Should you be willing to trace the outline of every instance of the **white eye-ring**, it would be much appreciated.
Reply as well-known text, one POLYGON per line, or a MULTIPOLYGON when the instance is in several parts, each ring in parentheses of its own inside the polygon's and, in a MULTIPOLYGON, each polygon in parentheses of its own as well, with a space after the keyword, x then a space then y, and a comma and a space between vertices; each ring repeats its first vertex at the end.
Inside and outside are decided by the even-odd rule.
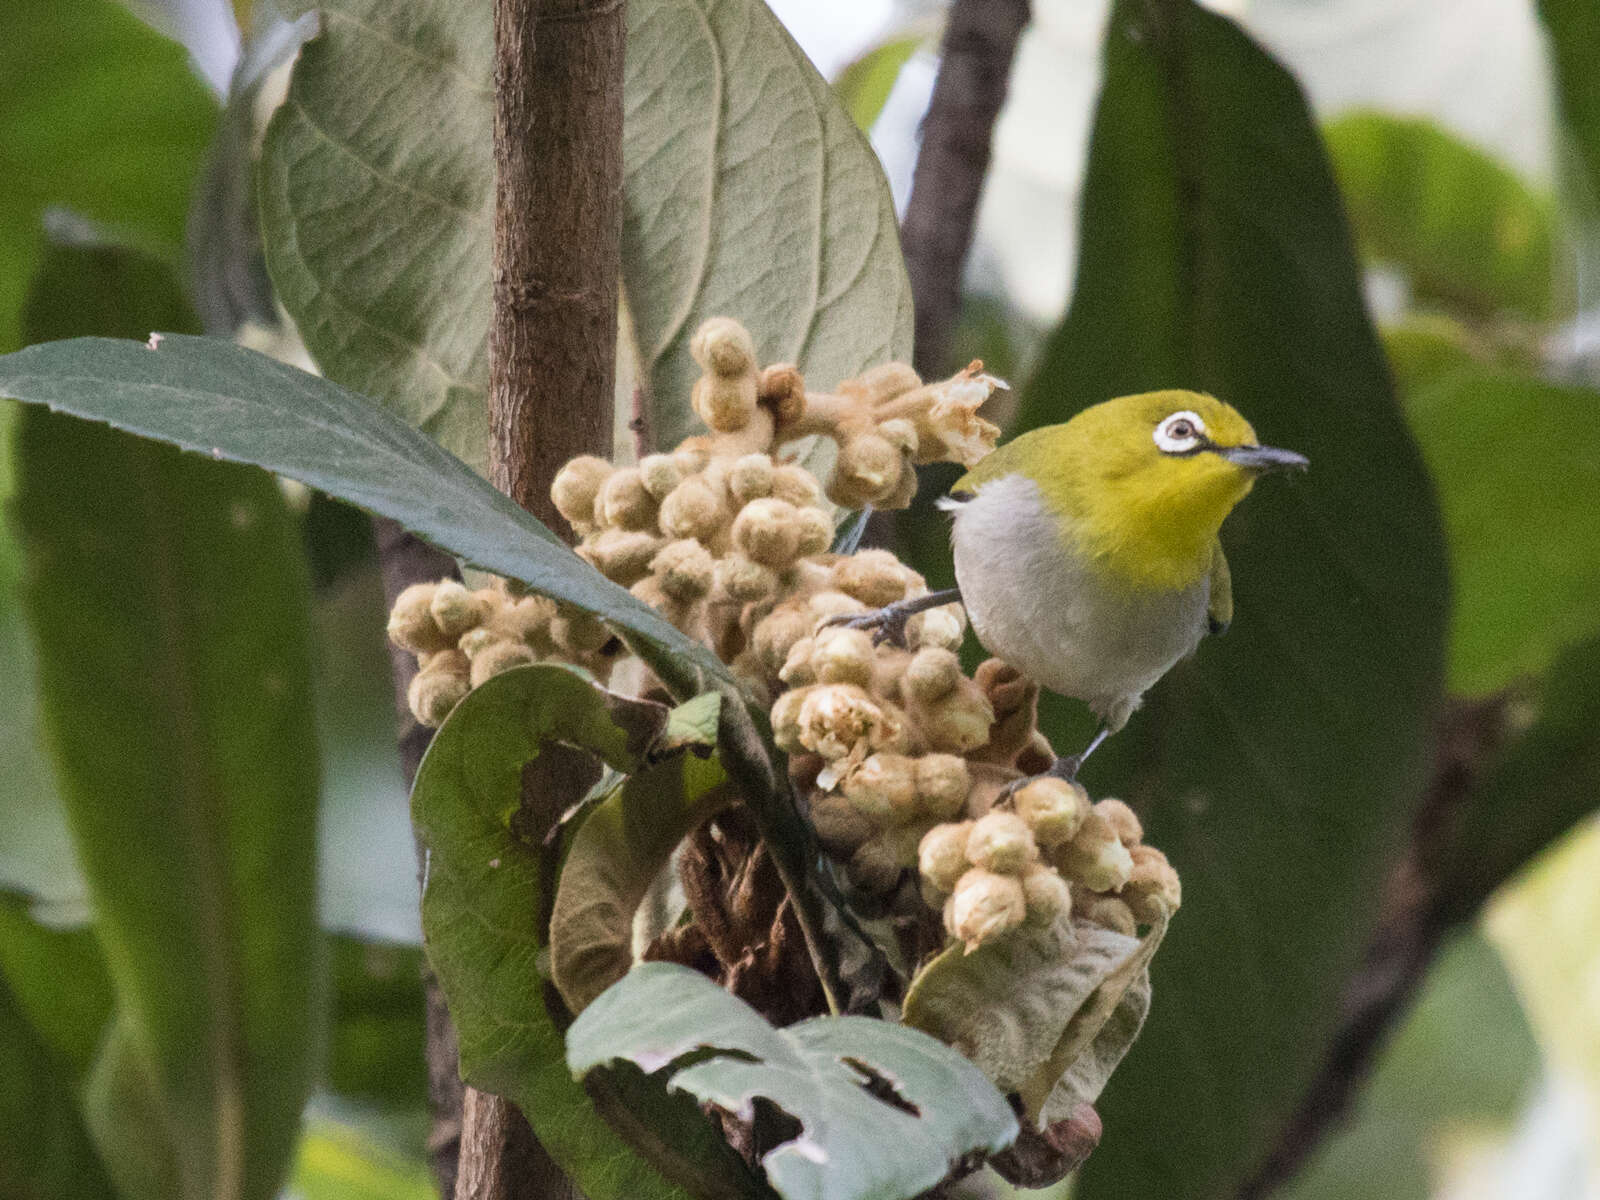
POLYGON ((1172 414, 1160 422, 1153 434, 1154 441, 1161 451, 1172 454, 1180 454, 1195 450, 1204 443, 1206 431, 1203 421, 1195 412, 1184 410, 1172 414))

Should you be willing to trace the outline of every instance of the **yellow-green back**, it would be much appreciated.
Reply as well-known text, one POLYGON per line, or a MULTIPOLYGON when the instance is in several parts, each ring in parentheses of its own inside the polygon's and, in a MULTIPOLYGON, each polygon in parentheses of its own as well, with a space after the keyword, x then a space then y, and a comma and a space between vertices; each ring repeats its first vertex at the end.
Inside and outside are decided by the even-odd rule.
POLYGON ((1047 505, 1062 519, 1063 537, 1079 551, 1099 558, 1109 573, 1137 587, 1185 588, 1211 571, 1221 521, 1251 489, 1253 474, 1215 453, 1176 455, 1164 452, 1155 440, 1156 427, 1176 412, 1190 411, 1202 420, 1209 443, 1222 447, 1253 445, 1257 439, 1249 423, 1232 407, 1208 395, 1182 390, 1167 390, 1117 398, 1085 409, 1066 423, 1033 430, 994 450, 955 485, 955 493, 978 491, 986 482, 1017 473, 1035 481, 1047 505))

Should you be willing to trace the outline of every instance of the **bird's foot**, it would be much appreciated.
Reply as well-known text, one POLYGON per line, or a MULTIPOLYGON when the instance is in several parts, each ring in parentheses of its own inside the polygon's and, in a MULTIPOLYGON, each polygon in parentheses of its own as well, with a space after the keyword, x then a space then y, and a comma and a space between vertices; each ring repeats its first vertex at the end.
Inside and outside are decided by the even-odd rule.
POLYGON ((1023 777, 1011 782, 1001 793, 1001 798, 1008 800, 1020 789, 1033 781, 1044 778, 1057 778, 1073 784, 1077 784, 1077 776, 1085 761, 1109 734, 1109 729, 1103 726, 1082 752, 1068 756, 1058 756, 1047 770, 1039 774, 1023 777))
POLYGON ((873 630, 873 645, 887 643, 903 649, 907 643, 907 626, 910 618, 918 613, 959 601, 960 595, 958 589, 948 589, 901 601, 862 613, 837 615, 824 621, 822 627, 841 627, 873 630))

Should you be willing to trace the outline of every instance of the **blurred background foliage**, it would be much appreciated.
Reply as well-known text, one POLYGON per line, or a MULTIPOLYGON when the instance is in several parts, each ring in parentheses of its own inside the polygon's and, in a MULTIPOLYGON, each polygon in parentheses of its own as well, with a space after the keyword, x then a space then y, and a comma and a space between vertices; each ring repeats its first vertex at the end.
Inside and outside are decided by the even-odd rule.
MULTIPOLYGON (((1287 1183, 1247 1194, 1385 1200, 1600 1198, 1600 796, 1600 460, 1600 17, 1590 0, 1237 0, 1146 26, 1146 5, 1036 0, 999 127, 949 364, 979 356, 1015 383, 1012 429, 1054 419, 1114 391, 1169 384, 1209 387, 1241 403, 1266 438, 1310 452, 1317 471, 1305 488, 1242 515, 1228 535, 1244 580, 1239 628, 1171 681, 1089 781, 1136 798, 1189 881, 1188 904, 1158 964, 1153 1024, 1106 1095, 1107 1140, 1076 1187, 1078 1196, 1226 1196, 1246 1188, 1318 1069, 1384 904, 1383 875, 1406 850, 1431 771, 1438 780, 1440 696, 1497 720, 1435 850, 1430 936, 1441 947, 1333 1131, 1315 1140, 1287 1183), (1320 669, 1265 677, 1262 665, 1300 651, 1320 669)), ((266 0, 14 0, 0 15, 0 76, 18 82, 0 110, 0 352, 47 337, 196 327, 293 348, 272 328, 248 179, 251 157, 300 37, 266 0)), ((293 752, 321 765, 318 808, 263 816, 316 835, 316 924, 306 895, 279 891, 239 918, 321 947, 294 1036, 309 1065, 265 1102, 280 1122, 305 1108, 286 1192, 309 1199, 429 1195, 415 863, 396 751, 375 553, 365 516, 288 486, 276 500, 304 546, 313 738, 293 752)), ((95 482, 127 466, 127 440, 107 435, 79 465, 85 501, 24 551, 15 522, 0 538, 0 1197, 115 1195, 95 1094, 137 1100, 142 1083, 113 1076, 116 1020, 136 998, 113 907, 157 904, 164 876, 124 882, 57 776, 36 671, 45 638, 90 638, 89 616, 67 609, 54 632, 24 619, 40 548, 71 555, 93 537, 95 482)), ((903 205, 937 62, 944 7, 914 0, 773 4, 870 138, 903 205)), ((943 526, 916 508, 893 534, 934 583, 949 578, 943 526)), ((1087 723, 1067 705, 1050 711, 1051 736, 1070 742, 1087 723)), ((19 467, 0 455, 0 498, 14 511, 19 467)), ((130 531, 118 561, 137 563, 155 544, 130 531)), ((19 415, 4 405, 0 438, 15 442, 19 415)))

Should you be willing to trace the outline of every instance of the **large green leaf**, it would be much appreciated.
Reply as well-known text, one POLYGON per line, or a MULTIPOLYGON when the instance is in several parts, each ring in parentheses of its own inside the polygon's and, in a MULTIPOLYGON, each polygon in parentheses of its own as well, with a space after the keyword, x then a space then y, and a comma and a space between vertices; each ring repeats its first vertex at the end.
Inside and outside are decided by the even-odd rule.
POLYGON ((639 965, 585 1009, 567 1033, 567 1059, 574 1072, 582 1077, 623 1059, 654 1075, 661 1089, 682 1092, 749 1119, 764 1098, 800 1125, 762 1154, 761 1165, 771 1186, 787 1200, 848 1200, 917 1196, 939 1182, 964 1157, 1001 1151, 1017 1137, 1017 1122, 1007 1102, 972 1063, 930 1036, 906 1026, 865 1017, 812 1018, 781 1030, 771 1026, 753 1009, 697 972, 666 962, 639 965))
POLYGON ((295 528, 272 481, 258 472, 210 463, 94 425, 30 410, 20 427, 16 516, 29 567, 24 596, 38 641, 41 697, 76 846, 122 1019, 114 1056, 90 1084, 88 1103, 118 1182, 134 1177, 120 1147, 166 1148, 186 1197, 267 1197, 281 1184, 310 1080, 318 983, 315 902, 316 760, 312 725, 304 568, 295 528), (126 1107, 136 1078, 148 1087, 148 1108, 126 1107))
MULTIPOLYGON (((656 399, 656 436, 670 443, 691 430, 689 336, 708 315, 733 314, 749 325, 763 359, 797 360, 818 385, 830 385, 868 365, 910 353, 910 295, 899 253, 891 200, 876 159, 830 91, 761 0, 633 0, 628 12, 623 280, 642 372, 656 399)), ((432 0, 400 6, 361 0, 296 1, 291 10, 321 9, 325 31, 303 49, 286 101, 269 128, 261 170, 261 210, 270 272, 314 356, 327 374, 386 403, 481 471, 486 460, 486 333, 490 308, 492 168, 491 29, 489 5, 432 0)))
POLYGON ((1589 203, 1600 201, 1600 78, 1596 64, 1600 62, 1600 9, 1588 0, 1538 0, 1537 8, 1548 34, 1561 113, 1586 175, 1589 203))
POLYGON ((475 1086, 514 1100, 531 1121, 541 1141, 591 1200, 682 1197, 611 1130, 563 1066, 562 1033, 547 1011, 540 959, 547 947, 542 917, 551 902, 550 852, 543 844, 544 831, 520 809, 525 777, 537 770, 546 827, 582 795, 586 785, 568 747, 581 747, 619 771, 637 768, 648 740, 615 719, 607 694, 568 669, 544 664, 508 671, 471 692, 437 732, 418 772, 413 792, 413 821, 428 855, 423 902, 424 941, 458 1029, 463 1078, 475 1086))
POLYGON ((48 1200, 69 1196, 77 1200, 112 1200, 116 1195, 99 1162, 76 1103, 73 1070, 44 1042, 4 980, 0 977, 0 1195, 9 1200, 48 1200))
POLYGON ((0 298, 0 350, 18 345, 19 315, 38 257, 39 220, 46 206, 63 205, 124 230, 147 246, 177 258, 196 169, 216 119, 216 104, 191 71, 183 48, 153 32, 114 0, 11 0, 0 8, 0 79, 10 80, 0 118, 0 298))
POLYGON ((930 38, 927 31, 911 33, 901 33, 875 46, 845 66, 837 75, 833 85, 847 111, 863 132, 869 132, 879 117, 904 67, 918 50, 929 44, 930 38))
POLYGON ((1407 412, 1437 487, 1446 525, 1456 596, 1451 632, 1449 681, 1453 691, 1484 694, 1547 667, 1561 649, 1600 631, 1600 507, 1594 500, 1600 493, 1600 395, 1592 390, 1554 385, 1530 376, 1468 368, 1455 371, 1408 399, 1407 412))
MULTIPOLYGON (((1371 929, 1381 877, 1420 785, 1427 732, 1440 681, 1446 589, 1442 541, 1428 483, 1392 398, 1381 353, 1368 322, 1335 184, 1302 95, 1290 76, 1229 21, 1183 0, 1123 1, 1113 11, 1083 200, 1082 250, 1073 306, 1023 399, 1025 426, 1064 419, 1088 404, 1116 395, 1176 385, 1210 391, 1238 405, 1266 441, 1308 453, 1313 467, 1305 480, 1264 482, 1224 530, 1238 610, 1233 629, 1153 688, 1147 708, 1084 769, 1093 790, 1120 792, 1140 807, 1151 842, 1166 851, 1185 878, 1185 906, 1152 969, 1156 1000, 1143 1033, 1101 1101, 1109 1135, 1084 1170, 1082 1198, 1228 1196, 1265 1152, 1316 1067, 1338 1013, 1336 998, 1371 929)), ((1046 706, 1045 727, 1062 741, 1064 705, 1046 706)))
POLYGON ((1555 217, 1552 199, 1537 193, 1499 162, 1427 121, 1360 112, 1340 118, 1325 129, 1329 149, 1357 235, 1367 253, 1404 267, 1418 298, 1463 309, 1467 314, 1489 318, 1508 308, 1534 320, 1547 319, 1553 306, 1555 217))
POLYGON ((714 681, 732 687, 731 677, 711 653, 578 558, 540 523, 447 452, 367 399, 326 380, 223 340, 167 335, 154 350, 129 340, 83 339, 36 346, 0 358, 0 393, 221 458, 253 463, 395 520, 476 566, 520 580, 536 590, 594 613, 633 634, 662 676, 693 695, 714 681))
POLYGON ((290 1194, 301 1200, 435 1200, 438 1194, 425 1163, 403 1158, 356 1127, 323 1117, 312 1117, 298 1147, 290 1194))
POLYGON ((113 1010, 114 998, 99 942, 90 928, 54 929, 42 925, 31 918, 27 897, 0 892, 0 986, 9 986, 13 1000, 40 1038, 77 1079, 90 1068, 113 1010))

